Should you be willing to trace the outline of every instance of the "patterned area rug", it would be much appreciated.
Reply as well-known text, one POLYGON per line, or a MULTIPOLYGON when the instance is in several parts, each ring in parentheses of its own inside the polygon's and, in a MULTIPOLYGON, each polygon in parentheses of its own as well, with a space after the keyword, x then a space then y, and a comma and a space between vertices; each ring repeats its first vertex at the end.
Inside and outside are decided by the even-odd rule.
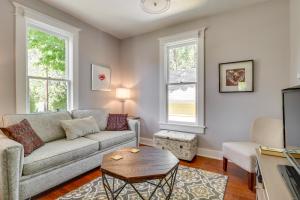
MULTIPOLYGON (((223 175, 202 170, 183 166, 179 166, 175 184, 171 198, 175 200, 223 200, 226 186, 228 177, 223 175)), ((58 200, 107 200, 106 194, 102 185, 102 178, 100 177, 85 185, 59 198, 58 200)), ((117 198, 123 200, 136 200, 140 199, 131 186, 127 185, 117 198)), ((146 183, 137 183, 139 184, 134 184, 141 193, 146 200, 150 195, 153 190, 154 190, 154 186, 150 184, 146 183)), ((161 189, 158 189, 152 199, 159 200, 165 199, 164 194, 161 189)), ((119 181, 115 181, 115 187, 122 186, 124 182, 117 180, 119 181)), ((112 179, 109 179, 109 183, 112 184, 112 179)))

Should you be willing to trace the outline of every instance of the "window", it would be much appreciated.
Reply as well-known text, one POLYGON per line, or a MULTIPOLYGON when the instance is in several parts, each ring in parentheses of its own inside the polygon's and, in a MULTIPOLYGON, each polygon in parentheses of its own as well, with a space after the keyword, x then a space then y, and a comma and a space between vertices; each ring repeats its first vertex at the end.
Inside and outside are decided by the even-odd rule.
POLYGON ((196 99, 197 73, 197 41, 187 42, 183 42, 178 45, 172 45, 168 46, 167 51, 168 55, 167 62, 167 69, 168 79, 167 84, 168 114, 167 112, 168 122, 196 123, 196 111, 197 103, 196 99))
POLYGON ((64 111, 77 108, 78 104, 78 35, 79 29, 70 25, 14 2, 16 9, 16 109, 17 113, 29 113, 55 111, 64 111))
POLYGON ((166 129, 199 133, 203 132, 204 126, 204 29, 200 31, 194 31, 160 39, 161 53, 161 70, 160 91, 160 126, 162 129, 166 129))
POLYGON ((27 101, 29 110, 31 113, 38 112, 55 111, 68 110, 69 101, 70 93, 69 95, 71 81, 69 77, 68 48, 69 41, 67 37, 61 36, 28 24, 27 28, 27 83, 28 87, 27 92, 27 101))

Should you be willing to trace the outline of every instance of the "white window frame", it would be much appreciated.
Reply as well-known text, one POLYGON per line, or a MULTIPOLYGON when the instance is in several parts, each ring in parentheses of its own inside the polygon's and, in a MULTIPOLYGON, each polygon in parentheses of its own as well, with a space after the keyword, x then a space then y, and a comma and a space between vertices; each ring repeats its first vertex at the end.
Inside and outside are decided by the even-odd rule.
POLYGON ((34 26, 38 28, 58 35, 63 36, 68 39, 68 59, 68 73, 69 75, 68 80, 70 92, 69 90, 68 95, 68 110, 70 110, 78 108, 78 47, 79 33, 80 29, 34 10, 26 7, 18 3, 14 2, 15 10, 15 16, 16 21, 15 38, 16 72, 16 113, 30 113, 29 100, 29 90, 27 72, 27 26, 34 26))
POLYGON ((160 109, 160 122, 159 120, 160 129, 169 130, 180 131, 194 133, 204 133, 205 127, 205 118, 204 120, 205 112, 205 96, 204 98, 205 90, 205 54, 204 50, 205 46, 204 39, 205 41, 205 32, 206 28, 205 27, 198 30, 191 31, 175 35, 162 38, 159 39, 160 45, 160 109), (197 42, 198 46, 198 65, 197 69, 196 96, 196 123, 189 123, 168 121, 168 105, 167 101, 168 69, 168 48, 177 44, 183 44, 190 42, 197 42))

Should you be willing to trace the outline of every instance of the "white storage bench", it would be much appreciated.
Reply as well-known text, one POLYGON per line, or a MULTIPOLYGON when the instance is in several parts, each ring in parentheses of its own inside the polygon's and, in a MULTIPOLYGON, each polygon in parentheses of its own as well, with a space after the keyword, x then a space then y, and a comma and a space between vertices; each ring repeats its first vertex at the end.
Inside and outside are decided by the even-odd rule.
POLYGON ((190 161, 193 159, 197 152, 197 137, 195 134, 187 133, 172 131, 164 130, 162 130, 154 134, 154 146, 162 149, 166 149, 170 151, 178 158, 184 160, 190 161))

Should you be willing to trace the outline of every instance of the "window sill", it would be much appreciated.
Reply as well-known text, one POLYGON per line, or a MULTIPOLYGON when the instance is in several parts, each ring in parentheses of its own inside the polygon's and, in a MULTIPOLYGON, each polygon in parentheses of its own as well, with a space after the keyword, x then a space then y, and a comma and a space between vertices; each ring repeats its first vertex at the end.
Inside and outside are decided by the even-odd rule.
POLYGON ((197 125, 193 125, 183 124, 167 123, 161 122, 158 124, 160 125, 160 129, 169 130, 185 132, 200 134, 204 134, 206 126, 197 125))

